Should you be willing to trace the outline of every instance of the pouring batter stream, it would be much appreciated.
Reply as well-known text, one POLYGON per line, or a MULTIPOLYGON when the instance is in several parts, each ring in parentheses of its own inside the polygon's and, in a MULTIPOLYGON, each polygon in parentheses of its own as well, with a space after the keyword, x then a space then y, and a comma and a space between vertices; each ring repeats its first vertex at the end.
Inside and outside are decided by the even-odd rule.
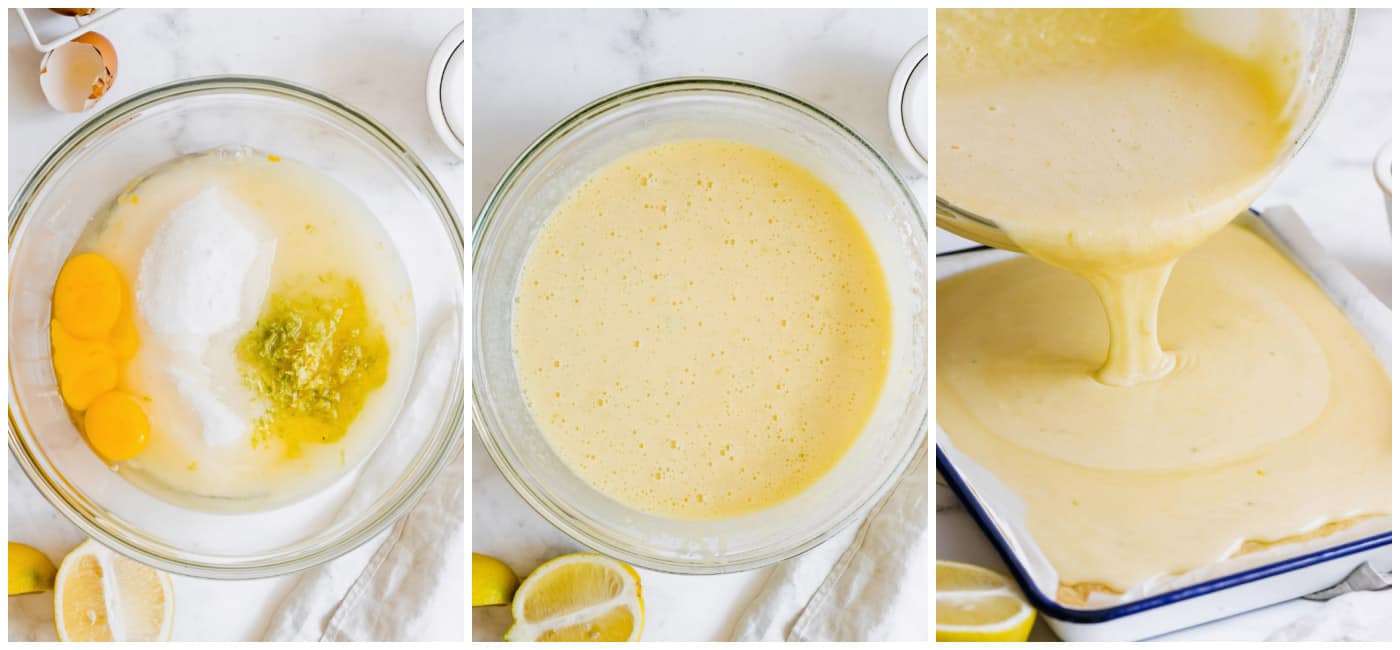
POLYGON ((1228 225, 1271 181, 1294 126, 1289 101, 1298 61, 1285 12, 1267 14, 1281 40, 1228 49, 1197 35, 1196 23, 1212 13, 1174 10, 938 10, 938 194, 960 208, 993 220, 1016 245, 1033 257, 975 269, 940 282, 937 294, 937 415, 953 444, 1027 501, 1026 525, 1060 578, 1064 602, 1082 602, 1095 592, 1121 593, 1157 578, 1185 573, 1241 553, 1320 535, 1389 514, 1390 382, 1365 340, 1306 275, 1254 233, 1228 225))

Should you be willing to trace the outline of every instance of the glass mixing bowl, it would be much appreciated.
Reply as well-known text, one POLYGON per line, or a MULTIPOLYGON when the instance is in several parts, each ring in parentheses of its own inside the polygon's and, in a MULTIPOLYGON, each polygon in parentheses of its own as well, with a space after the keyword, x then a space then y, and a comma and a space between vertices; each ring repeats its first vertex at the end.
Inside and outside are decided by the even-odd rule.
POLYGON ((461 451, 463 414, 461 317, 463 261, 462 227, 446 196, 420 161, 381 125, 332 97, 283 81, 250 77, 208 77, 161 85, 123 100, 85 122, 49 153, 20 189, 10 207, 9 323, 10 451, 39 491, 67 518, 101 543, 150 566, 188 575, 215 578, 254 578, 289 573, 330 560, 365 542, 407 511, 441 468, 461 451), (144 492, 105 467, 89 449, 64 410, 53 373, 49 345, 50 296, 57 273, 86 224, 139 174, 182 155, 228 146, 248 146, 299 161, 323 171, 357 196, 380 221, 409 276, 416 324, 416 358, 407 398, 381 444, 333 485, 304 500, 272 510, 243 514, 215 514, 184 509, 144 492))
MULTIPOLYGON (((1293 9, 1299 29, 1301 63, 1288 106, 1295 117, 1287 146, 1281 151, 1273 169, 1275 175, 1301 149, 1316 126, 1325 106, 1341 76, 1350 42, 1355 15, 1355 9, 1293 9)), ((938 227, 959 236, 987 245, 1013 251, 1020 250, 998 226, 995 215, 982 215, 960 207, 938 195, 935 212, 938 227)), ((1227 10, 1236 15, 1223 17, 1219 21, 1239 20, 1248 23, 1252 10, 1227 10)), ((1218 22, 1211 28, 1223 33, 1229 31, 1229 22, 1218 22)))
POLYGON ((889 489, 919 450, 927 430, 927 226, 920 205, 889 165, 856 133, 819 109, 799 99, 771 89, 733 80, 686 78, 644 84, 601 98, 562 120, 537 141, 510 167, 484 204, 474 230, 473 427, 495 463, 522 498, 551 523, 581 543, 634 564, 663 571, 700 574, 739 571, 770 564, 808 550, 858 518, 889 489), (891 366, 876 412, 850 451, 827 475, 797 497, 755 514, 718 520, 674 519, 638 512, 608 498, 573 473, 552 450, 527 408, 517 374, 512 344, 512 307, 527 250, 556 206, 583 180, 620 155, 666 141, 695 138, 729 139, 768 148, 806 167, 836 190, 862 222, 878 252, 890 288, 894 321, 891 366))

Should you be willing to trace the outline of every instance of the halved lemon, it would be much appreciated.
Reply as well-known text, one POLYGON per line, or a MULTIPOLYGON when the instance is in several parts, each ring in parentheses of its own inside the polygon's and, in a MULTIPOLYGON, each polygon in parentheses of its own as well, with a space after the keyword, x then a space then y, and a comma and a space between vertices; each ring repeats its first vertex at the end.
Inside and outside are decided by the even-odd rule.
POLYGON ((976 641, 1019 642, 1027 640, 1035 619, 1035 612, 1018 593, 1009 578, 995 571, 963 563, 939 560, 936 567, 936 642, 972 642, 976 641))
POLYGON ((168 575, 123 557, 89 539, 69 553, 61 563, 55 583, 55 623, 60 641, 166 641, 170 639, 173 625, 173 588, 168 575))
POLYGON ((518 588, 511 606, 515 622, 504 637, 508 641, 639 641, 642 633, 644 614, 640 577, 632 567, 598 554, 576 553, 555 558, 536 568, 518 588))

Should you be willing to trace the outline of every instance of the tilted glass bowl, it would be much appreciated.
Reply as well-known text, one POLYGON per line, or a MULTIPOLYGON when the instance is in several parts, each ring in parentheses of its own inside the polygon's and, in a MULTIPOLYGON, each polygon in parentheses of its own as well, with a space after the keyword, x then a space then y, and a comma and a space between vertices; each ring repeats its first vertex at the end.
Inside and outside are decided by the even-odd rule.
MULTIPOLYGON (((1288 142, 1273 165, 1275 174, 1296 155, 1316 127, 1327 103, 1340 79, 1350 43, 1355 15, 1355 9, 1296 9, 1301 42, 1299 52, 1301 60, 1289 104, 1290 110, 1295 117, 1288 142)), ((983 215, 961 207, 940 195, 936 199, 935 213, 938 227, 959 236, 987 245, 1013 251, 1019 250, 997 223, 996 215, 983 215)), ((1254 10, 1231 10, 1246 13, 1254 10)))

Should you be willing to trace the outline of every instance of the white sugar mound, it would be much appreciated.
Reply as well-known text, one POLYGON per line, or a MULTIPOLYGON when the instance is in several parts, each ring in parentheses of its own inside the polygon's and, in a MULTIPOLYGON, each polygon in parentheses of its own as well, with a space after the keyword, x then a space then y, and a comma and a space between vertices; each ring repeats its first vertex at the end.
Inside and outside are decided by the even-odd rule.
POLYGON ((174 367, 167 371, 179 394, 198 417, 201 427, 201 439, 207 447, 228 447, 246 441, 251 428, 252 413, 237 406, 248 403, 220 397, 215 389, 211 371, 204 367, 186 368, 174 367))
POLYGON ((172 210, 156 232, 141 260, 135 294, 139 312, 150 330, 161 336, 153 343, 168 348, 170 366, 165 370, 200 426, 200 438, 207 447, 222 447, 246 440, 255 416, 245 396, 227 394, 240 392, 233 345, 239 334, 252 328, 267 295, 276 239, 242 202, 218 186, 206 190, 172 210))
POLYGON ((216 186, 207 190, 173 209, 157 231, 141 260, 136 295, 143 319, 154 332, 173 338, 172 343, 202 345, 210 337, 240 326, 245 329, 251 326, 266 295, 275 247, 275 240, 238 199, 216 186))

